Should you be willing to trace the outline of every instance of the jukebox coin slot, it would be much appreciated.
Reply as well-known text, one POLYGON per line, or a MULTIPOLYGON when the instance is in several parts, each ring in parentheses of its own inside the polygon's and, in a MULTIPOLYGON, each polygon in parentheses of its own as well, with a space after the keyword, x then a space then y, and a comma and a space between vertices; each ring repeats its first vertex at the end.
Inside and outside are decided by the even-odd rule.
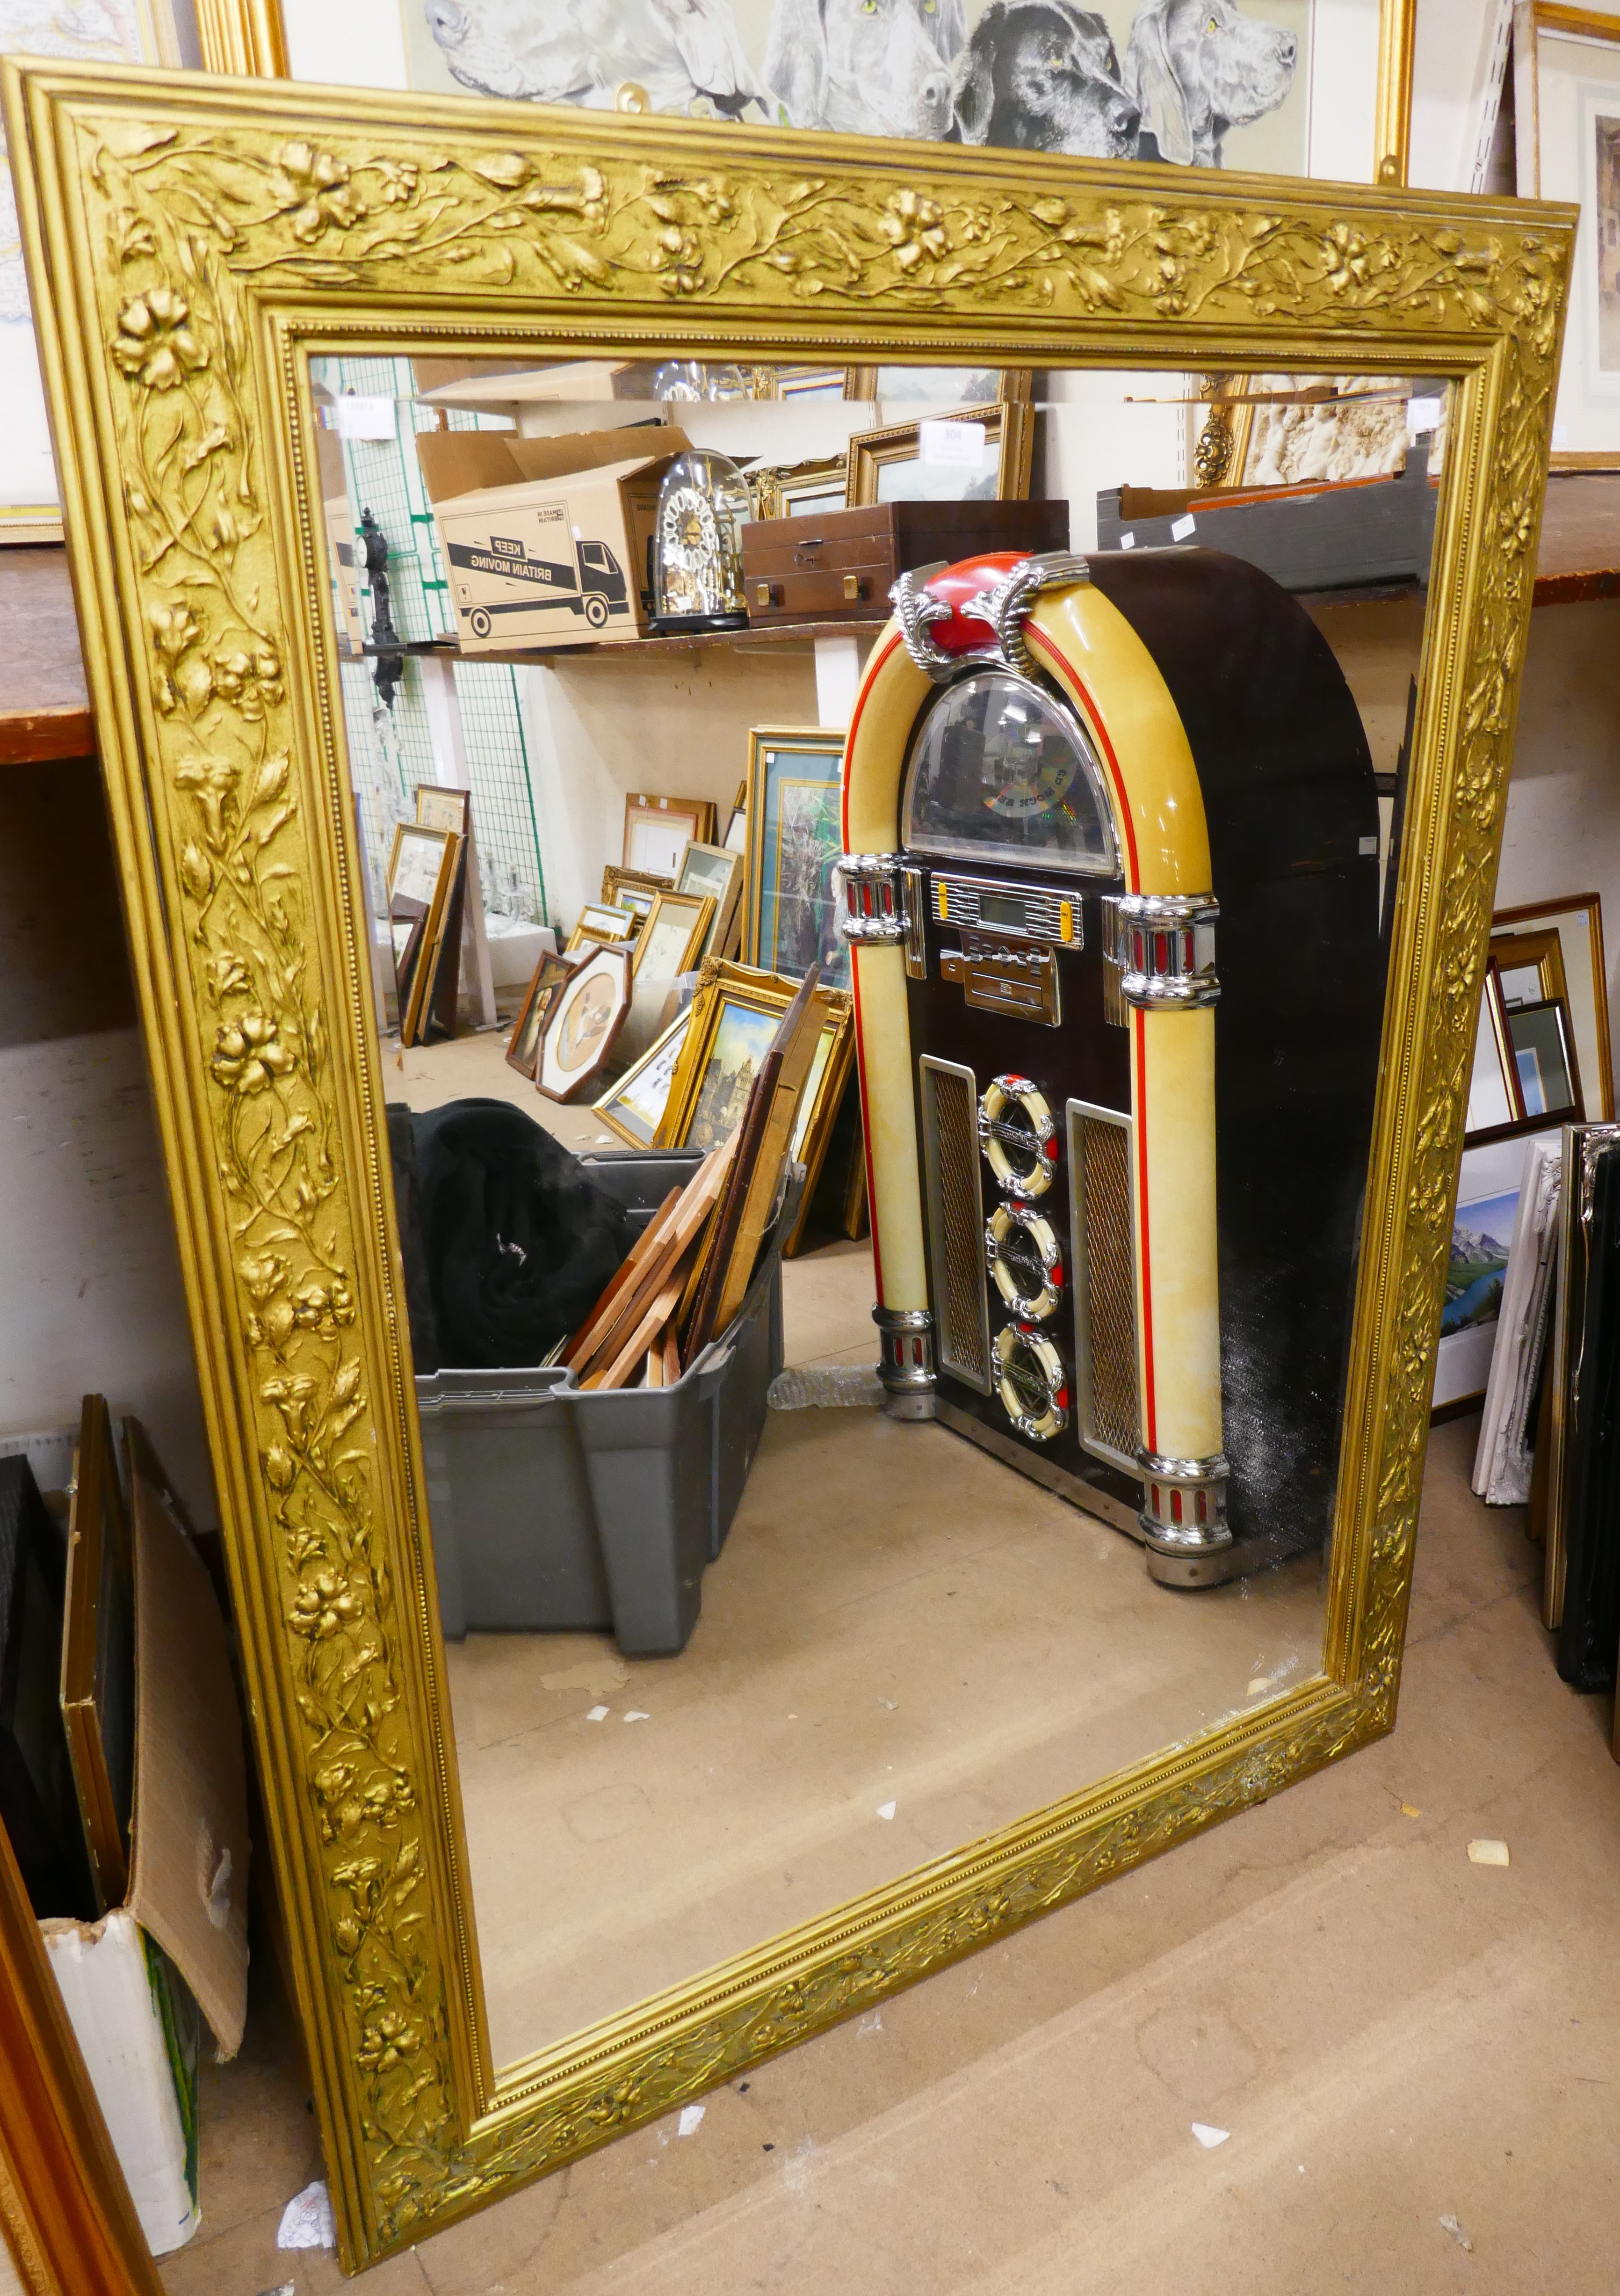
POLYGON ((941 977, 961 986, 967 1004, 978 1009, 1010 1013, 1054 1029, 1061 1023, 1060 992, 1056 956, 1051 949, 1002 948, 981 935, 964 935, 963 947, 940 951, 941 977))

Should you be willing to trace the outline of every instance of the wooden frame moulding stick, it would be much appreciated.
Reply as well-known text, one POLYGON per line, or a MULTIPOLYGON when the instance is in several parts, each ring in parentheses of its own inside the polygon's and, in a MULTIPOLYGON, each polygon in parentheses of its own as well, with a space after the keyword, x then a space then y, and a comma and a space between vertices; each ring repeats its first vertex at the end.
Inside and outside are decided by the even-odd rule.
POLYGON ((149 2250, 57 1984, 8 1838, 0 1828, 0 2210, 6 2242, 28 2296, 164 2296, 162 2283, 149 2250))

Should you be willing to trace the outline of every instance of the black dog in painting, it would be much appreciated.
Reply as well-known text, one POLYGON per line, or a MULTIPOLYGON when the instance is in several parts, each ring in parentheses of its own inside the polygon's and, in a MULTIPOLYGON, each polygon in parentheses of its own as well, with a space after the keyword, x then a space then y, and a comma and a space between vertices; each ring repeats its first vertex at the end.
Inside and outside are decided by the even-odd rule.
POLYGON ((1070 5, 1068 0, 993 0, 955 63, 955 125, 963 143, 1098 157, 1134 157, 1138 148, 1139 106, 1125 91, 1113 40, 1103 17, 1070 5))

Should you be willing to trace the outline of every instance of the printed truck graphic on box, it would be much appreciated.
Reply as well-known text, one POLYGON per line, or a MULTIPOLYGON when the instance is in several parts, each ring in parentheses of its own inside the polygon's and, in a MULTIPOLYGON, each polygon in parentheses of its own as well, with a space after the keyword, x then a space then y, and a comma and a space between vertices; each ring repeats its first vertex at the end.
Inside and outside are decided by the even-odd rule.
POLYGON ((631 610, 626 578, 612 550, 601 540, 575 539, 570 561, 530 554, 523 541, 491 534, 485 542, 448 544, 451 567, 462 574, 508 580, 519 586, 518 595, 503 601, 483 600, 472 606, 473 584, 461 579, 454 585, 472 633, 482 639, 490 634, 494 617, 557 606, 584 617, 591 628, 604 628, 612 616, 627 616, 631 610))

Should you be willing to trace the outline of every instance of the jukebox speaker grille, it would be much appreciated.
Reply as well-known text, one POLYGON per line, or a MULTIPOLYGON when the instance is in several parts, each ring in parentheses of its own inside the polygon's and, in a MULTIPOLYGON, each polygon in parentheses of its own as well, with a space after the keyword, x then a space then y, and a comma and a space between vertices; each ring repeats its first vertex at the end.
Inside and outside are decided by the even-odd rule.
POLYGON ((1119 1113, 1073 1100, 1068 1103, 1074 1245, 1079 1439, 1086 1449, 1134 1473, 1140 1437, 1137 1329, 1134 1283, 1131 1183, 1132 1119, 1119 1113))
POLYGON ((938 1368, 986 1393, 991 1391, 990 1357, 977 1082, 972 1070, 923 1055, 920 1060, 925 1168, 938 1368))

